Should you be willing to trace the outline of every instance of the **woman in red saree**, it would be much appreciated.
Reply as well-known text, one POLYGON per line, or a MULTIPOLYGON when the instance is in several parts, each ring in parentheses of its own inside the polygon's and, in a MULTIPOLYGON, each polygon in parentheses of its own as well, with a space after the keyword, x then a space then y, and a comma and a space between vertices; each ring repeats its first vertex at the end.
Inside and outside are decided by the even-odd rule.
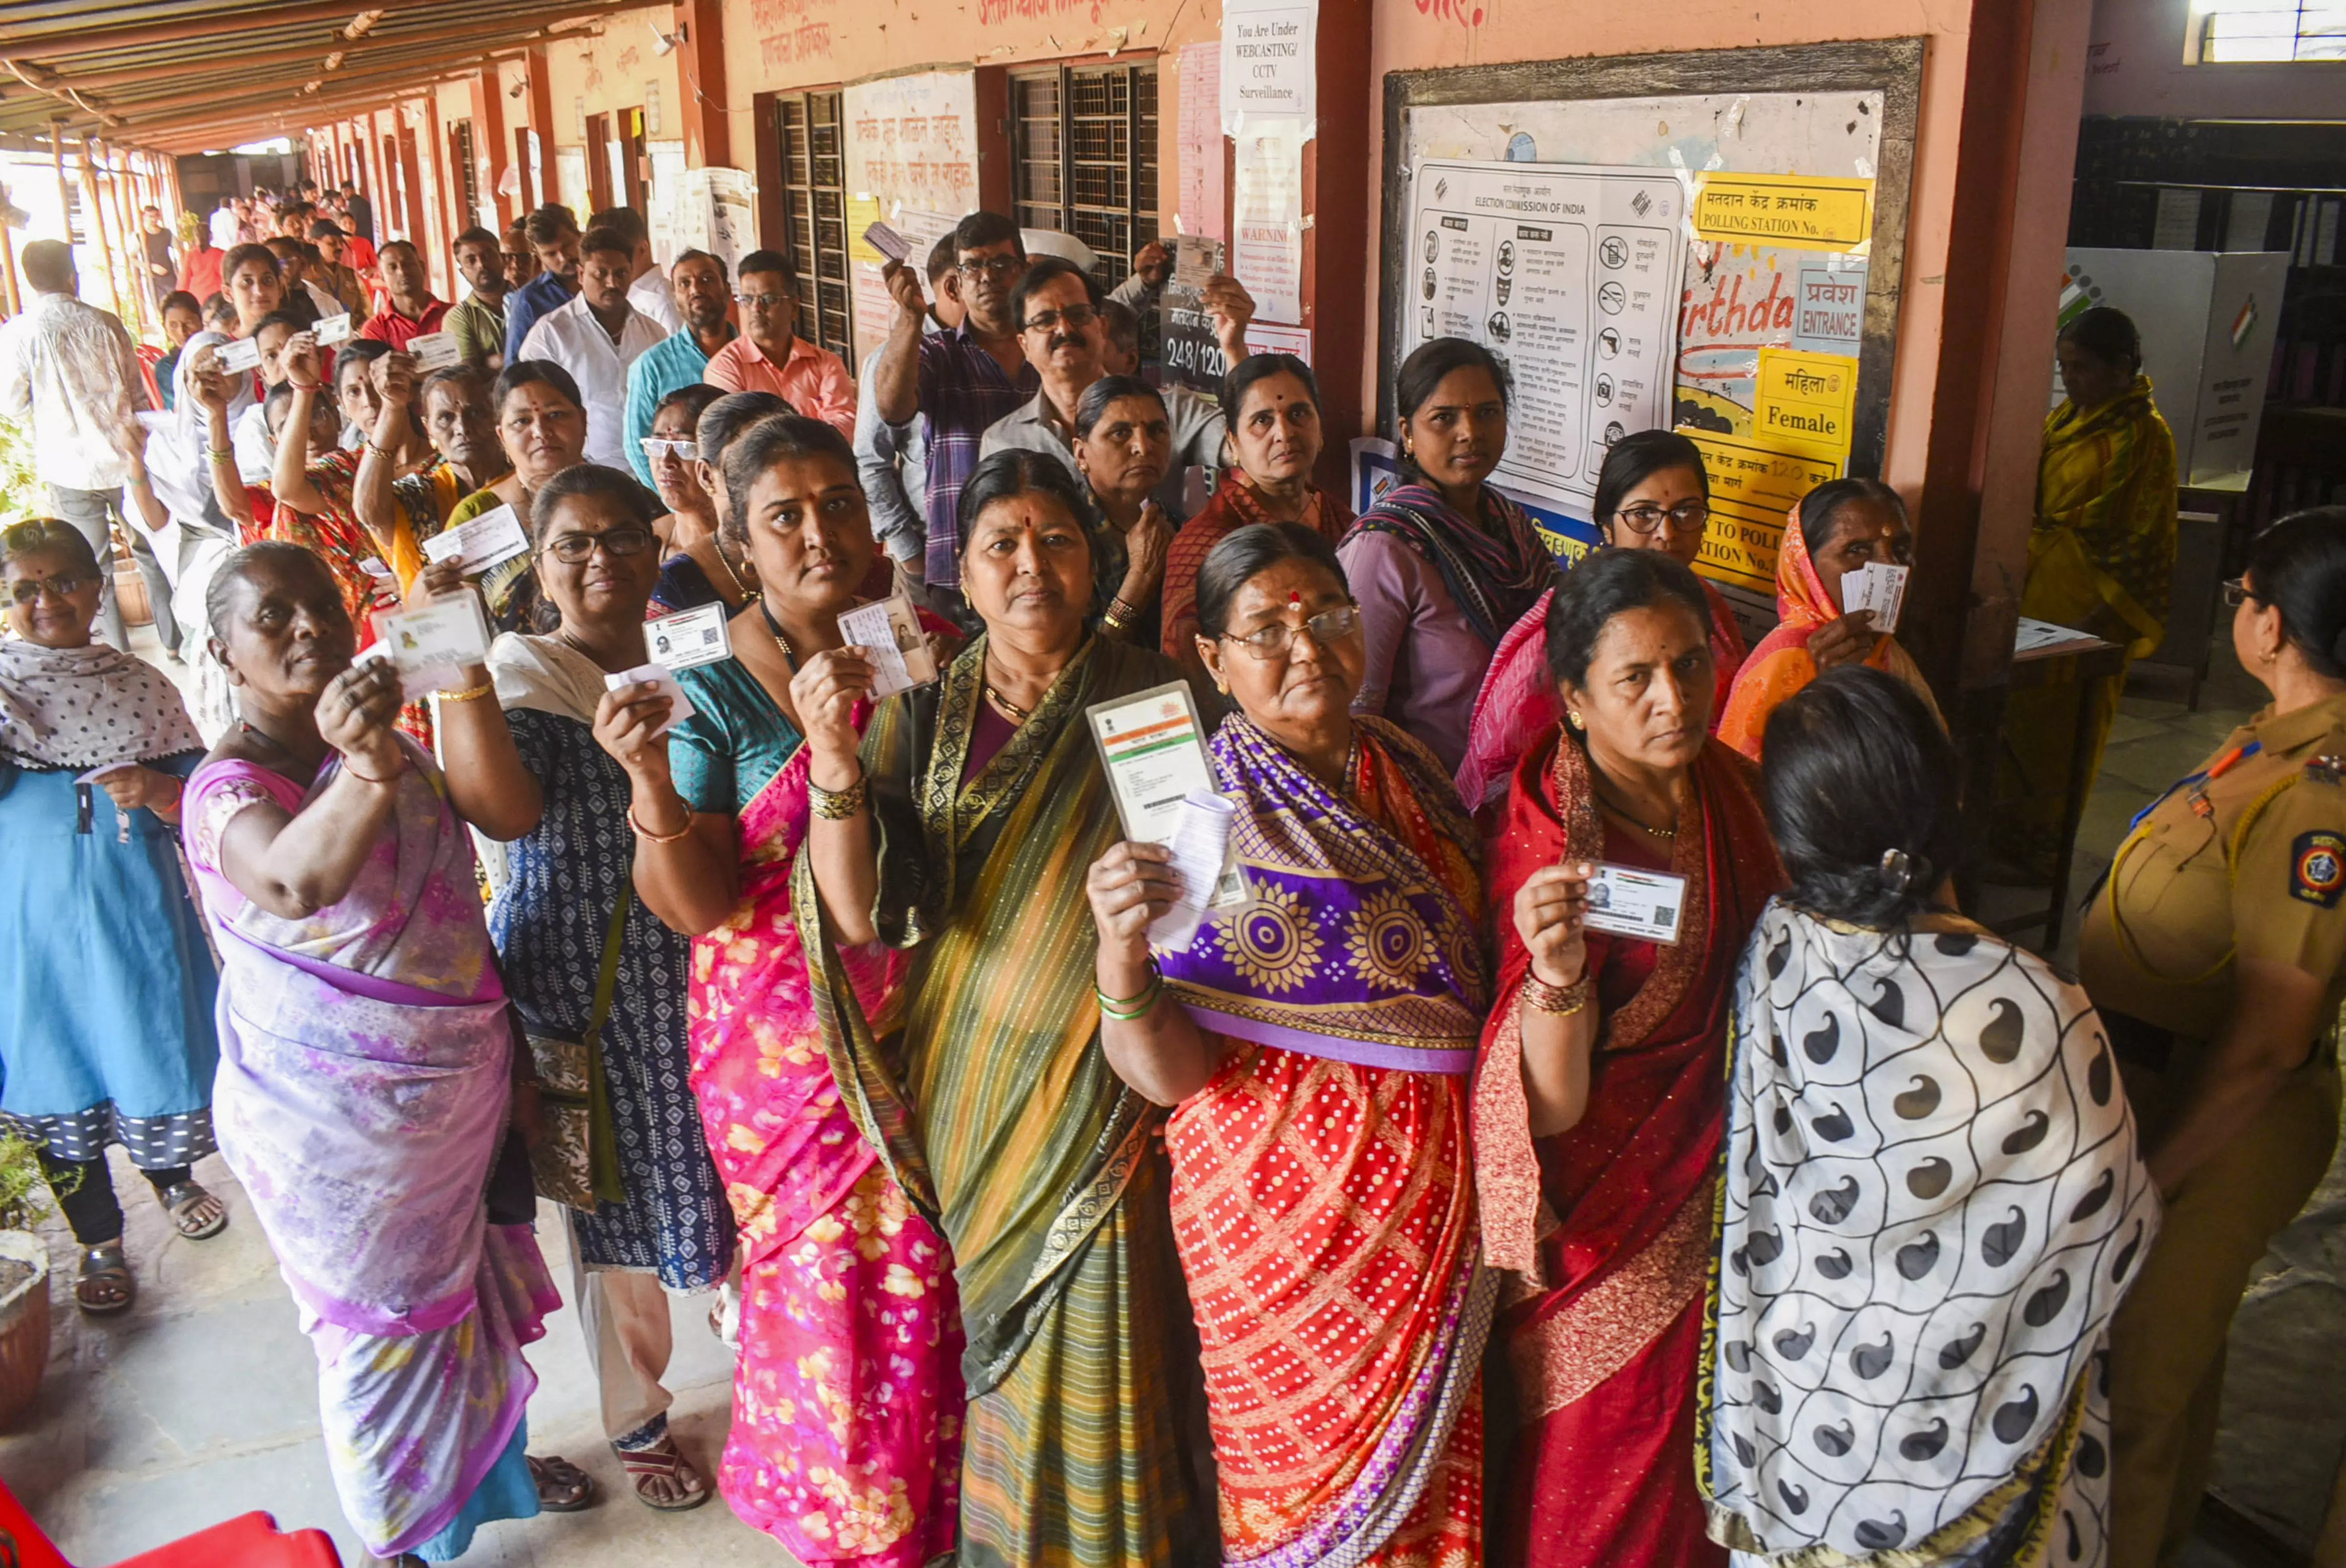
POLYGON ((1513 1273, 1496 1326, 1514 1374, 1515 1451, 1494 1519, 1494 1559, 1544 1568, 1707 1568, 1726 1559, 1709 1542, 1693 1462, 1697 1375, 1720 1132, 1729 996, 1739 952, 1781 875, 1745 763, 1707 736, 1713 677, 1707 600, 1688 569, 1659 551, 1599 551, 1569 575, 1550 606, 1546 648, 1566 724, 1529 749, 1516 769, 1491 874, 1491 905, 1502 913, 1498 1000, 1485 1030, 1472 1118, 1487 1262, 1513 1273), (1599 864, 1685 878, 1673 943, 1607 934, 1585 925, 1599 864))
MULTIPOLYGON (((1702 453, 1690 439, 1674 431, 1648 430, 1625 436, 1608 450, 1594 493, 1592 511, 1604 546, 1661 550, 1691 567, 1702 550, 1709 513, 1709 485, 1702 453)), ((1549 597, 1545 594, 1503 636, 1474 704, 1466 753, 1454 779, 1462 797, 1478 816, 1504 798, 1511 774, 1529 745, 1558 723, 1556 695, 1545 670, 1544 636, 1549 597)), ((1746 656, 1746 644, 1727 598, 1707 580, 1698 578, 1708 606, 1713 667, 1713 725, 1719 720, 1746 656)))
POLYGON ((1242 528, 1213 549, 1198 577, 1203 661, 1239 710, 1222 723, 1209 749, 1250 899, 1149 940, 1177 893, 1161 846, 1114 845, 1089 872, 1107 1057, 1121 1077, 1148 1099, 1178 1107, 1167 1125, 1176 1242, 1195 1308, 1218 1467, 1223 1563, 1250 1568, 1469 1568, 1482 1560, 1481 1359, 1496 1280, 1481 1263, 1466 1145, 1466 1078, 1488 996, 1472 827, 1433 755, 1392 725, 1347 712, 1366 657, 1358 616, 1331 545, 1294 523, 1242 528))

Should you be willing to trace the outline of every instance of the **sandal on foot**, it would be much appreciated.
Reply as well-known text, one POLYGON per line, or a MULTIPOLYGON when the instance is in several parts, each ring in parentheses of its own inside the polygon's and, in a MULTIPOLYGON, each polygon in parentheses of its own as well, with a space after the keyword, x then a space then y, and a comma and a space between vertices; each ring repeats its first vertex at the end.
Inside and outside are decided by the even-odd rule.
POLYGON ((545 1512, 557 1513, 581 1512, 590 1506, 596 1497, 593 1479, 567 1461, 556 1456, 525 1459, 537 1491, 540 1507, 545 1512))
POLYGON ((653 1510, 679 1512, 701 1506, 710 1495, 699 1473, 678 1448, 672 1437, 664 1437, 657 1446, 641 1450, 622 1449, 614 1444, 614 1450, 632 1484, 638 1501, 653 1510), (678 1494, 664 1498, 647 1491, 648 1483, 662 1480, 671 1482, 678 1494))
POLYGON ((126 1259, 120 1239, 85 1247, 75 1288, 76 1304, 85 1315, 96 1317, 117 1314, 130 1308, 136 1298, 136 1284, 126 1259))
POLYGON ((214 1237, 226 1228, 230 1217, 224 1201, 193 1180, 175 1184, 159 1196, 178 1235, 191 1241, 214 1237))

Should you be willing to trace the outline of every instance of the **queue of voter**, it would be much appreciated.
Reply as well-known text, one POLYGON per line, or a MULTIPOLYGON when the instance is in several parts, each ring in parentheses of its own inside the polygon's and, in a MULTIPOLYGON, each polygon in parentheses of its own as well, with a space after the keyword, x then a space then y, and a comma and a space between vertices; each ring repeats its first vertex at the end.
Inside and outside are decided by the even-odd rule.
MULTIPOLYGON (((1965 911, 1975 844, 1948 719, 1872 588, 1921 570, 1905 500, 1877 479, 1834 477, 1790 507, 1763 636, 1693 566, 1716 520, 1703 448, 1675 431, 1625 432, 1594 481, 1594 545, 1569 561, 1495 475, 1526 412, 1490 346, 1435 337, 1392 368, 1395 484, 1352 502, 1317 484, 1329 439, 1311 365, 1246 346, 1255 301, 1227 275, 1201 290, 1228 371, 1217 395, 1141 374, 1137 299, 985 209, 887 265, 888 333, 858 367, 801 335, 800 271, 777 249, 656 259, 641 213, 552 207, 453 241, 461 304, 342 190, 224 204, 159 301, 170 352, 149 368, 54 239, 21 247, 32 302, 0 331, 0 410, 29 427, 40 484, 0 537, 0 1120, 35 1150, 73 1236, 77 1311, 115 1319, 138 1293, 111 1145, 190 1245, 258 1225, 309 1337, 335 1495, 369 1553, 404 1564, 463 1560, 483 1525, 549 1512, 723 1504, 801 1564, 1817 1565, 2171 1563, 2204 1492, 2229 1323, 2257 1257, 2327 1169, 2339 1128, 2333 1030, 2346 981, 2346 511, 2301 511, 2265 528, 2227 593, 2234 652, 2270 702, 2138 818, 2087 902, 2075 976, 1965 911), (573 1307, 612 1463, 535 1441, 533 1346, 573 1307), (699 1304, 735 1365, 721 1448, 671 1431, 672 1298, 699 1304), (171 524, 180 557, 149 576, 157 662, 133 655, 111 565, 171 524), (219 1154, 236 1202, 193 1177, 219 1154)), ((2176 542, 2175 453, 2127 318, 2104 306, 2062 328, 2022 608, 2143 653, 2162 636, 2176 542)), ((2058 716, 2015 704, 2013 755, 2053 769, 2058 716)))

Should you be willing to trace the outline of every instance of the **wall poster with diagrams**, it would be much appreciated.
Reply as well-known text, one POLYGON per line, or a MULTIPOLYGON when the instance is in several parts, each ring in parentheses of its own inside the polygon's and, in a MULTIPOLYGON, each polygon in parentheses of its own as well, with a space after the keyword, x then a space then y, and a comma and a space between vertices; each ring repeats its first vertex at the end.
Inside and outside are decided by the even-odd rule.
POLYGON ((1606 450, 1625 433, 1662 426, 1683 431, 1704 451, 1714 510, 1698 569, 1728 590, 1754 626, 1772 622, 1773 576, 1787 511, 1810 487, 1843 473, 1878 473, 1884 439, 1921 55, 1912 40, 1400 73, 1388 83, 1381 415, 1392 431, 1392 372, 1423 341, 1453 334, 1483 342, 1508 364, 1514 387, 1508 453, 1494 480, 1533 510, 1560 555, 1576 559, 1596 541, 1590 500, 1606 450))

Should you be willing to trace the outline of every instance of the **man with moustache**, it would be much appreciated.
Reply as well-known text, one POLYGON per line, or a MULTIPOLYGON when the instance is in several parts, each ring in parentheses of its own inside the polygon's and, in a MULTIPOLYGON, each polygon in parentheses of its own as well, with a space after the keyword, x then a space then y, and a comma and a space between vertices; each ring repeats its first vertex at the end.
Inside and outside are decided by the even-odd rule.
MULTIPOLYGON (((1012 311, 1027 361, 1039 371, 1040 387, 1033 400, 992 424, 984 435, 980 456, 1014 447, 1048 453, 1081 480, 1075 460, 1073 426, 1076 406, 1086 391, 1105 373, 1110 348, 1104 292, 1092 274, 1058 257, 1033 260, 1012 295, 1012 311)), ((1186 516, 1183 491, 1187 467, 1219 468, 1227 427, 1218 402, 1183 387, 1160 387, 1174 444, 1171 463, 1154 497, 1169 516, 1186 516)), ((1224 353, 1233 364, 1245 356, 1244 333, 1252 314, 1252 300, 1235 281, 1218 279, 1214 321, 1224 353)))
MULTIPOLYGON (((550 201, 531 213, 525 223, 525 232, 540 267, 539 275, 509 295, 506 305, 507 324, 504 348, 505 363, 510 364, 522 358, 522 345, 540 316, 566 305, 577 290, 580 235, 576 218, 566 207, 550 201)), ((628 248, 632 269, 632 247, 628 248)))
POLYGON ((873 370, 875 405, 881 419, 897 426, 924 415, 930 430, 926 508, 925 579, 933 604, 948 610, 960 595, 956 513, 959 494, 976 466, 986 430, 1035 397, 1041 388, 1040 372, 1027 361, 1010 299, 1028 264, 1018 226, 1002 214, 981 210, 963 218, 953 234, 964 319, 950 331, 928 334, 926 304, 916 270, 891 261, 882 273, 898 307, 888 341, 873 370))
POLYGON ((431 294, 424 263, 414 244, 405 240, 393 240, 379 249, 378 267, 387 295, 381 308, 358 329, 358 336, 384 342, 395 350, 405 351, 415 338, 439 331, 451 307, 431 294))
POLYGON ((551 361, 570 373, 583 399, 586 421, 584 457, 589 463, 624 469, 627 373, 637 360, 668 335, 631 303, 628 291, 635 280, 636 249, 628 234, 597 226, 577 241, 579 291, 576 296, 536 320, 515 359, 551 361))
POLYGON ((444 325, 454 337, 460 358, 493 375, 503 367, 506 324, 505 303, 510 289, 498 235, 477 224, 459 234, 453 248, 454 258, 469 292, 449 311, 444 325))
POLYGON ((782 397, 801 413, 832 425, 852 441, 856 428, 857 393, 842 359, 795 334, 800 302, 795 274, 780 253, 761 249, 741 258, 736 300, 740 307, 743 333, 711 355, 703 380, 728 392, 768 392, 782 397))
POLYGON ((684 325, 638 358, 629 369, 627 386, 625 445, 628 461, 638 479, 649 486, 655 480, 643 442, 650 433, 658 404, 673 391, 702 381, 711 358, 737 338, 737 330, 728 317, 729 300, 724 264, 719 259, 699 249, 688 249, 676 258, 667 271, 675 308, 684 325))

